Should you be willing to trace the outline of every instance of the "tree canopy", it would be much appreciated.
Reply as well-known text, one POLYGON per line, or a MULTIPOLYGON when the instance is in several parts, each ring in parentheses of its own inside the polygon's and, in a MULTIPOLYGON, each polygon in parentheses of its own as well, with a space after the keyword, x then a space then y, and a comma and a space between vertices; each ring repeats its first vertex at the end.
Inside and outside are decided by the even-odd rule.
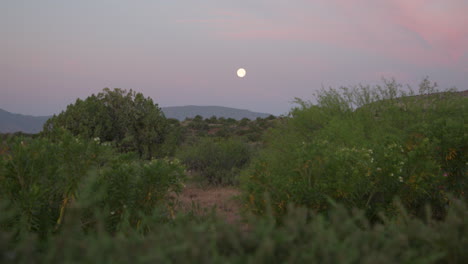
POLYGON ((105 88, 104 90, 96 95, 93 94, 84 100, 77 99, 75 103, 67 106, 67 109, 58 115, 55 115, 46 122, 42 133, 47 134, 51 133, 58 128, 69 130, 72 134, 105 142, 111 142, 122 152, 134 151, 144 158, 162 155, 160 148, 163 143, 168 132, 168 126, 166 118, 158 105, 154 103, 152 99, 132 90, 114 89, 105 88))

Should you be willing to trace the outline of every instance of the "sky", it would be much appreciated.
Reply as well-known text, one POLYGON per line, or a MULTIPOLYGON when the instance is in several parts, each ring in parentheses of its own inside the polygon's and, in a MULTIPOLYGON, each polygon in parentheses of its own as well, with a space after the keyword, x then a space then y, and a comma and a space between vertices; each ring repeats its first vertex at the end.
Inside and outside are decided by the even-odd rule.
POLYGON ((211 105, 233 107, 274 114, 287 114, 295 97, 307 100, 323 87, 332 87, 382 84, 382 78, 395 78, 397 82, 415 87, 426 76, 444 88, 468 89, 468 0, 203 0, 191 1, 167 0, 0 0, 0 108, 15 113, 38 115, 49 115, 60 112, 77 99, 99 93, 104 87, 131 89, 150 97, 160 106, 211 105), (236 72, 239 67, 245 68, 248 74, 243 78, 237 77, 236 72))

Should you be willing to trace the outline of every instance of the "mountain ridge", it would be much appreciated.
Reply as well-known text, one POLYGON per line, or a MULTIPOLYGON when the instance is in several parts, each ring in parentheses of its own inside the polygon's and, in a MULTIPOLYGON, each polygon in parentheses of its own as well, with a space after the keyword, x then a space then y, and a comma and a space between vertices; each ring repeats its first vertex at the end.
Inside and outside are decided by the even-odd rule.
POLYGON ((8 133, 21 132, 34 134, 40 132, 44 123, 52 116, 35 116, 12 113, 2 109, 0 109, 0 133, 8 133))

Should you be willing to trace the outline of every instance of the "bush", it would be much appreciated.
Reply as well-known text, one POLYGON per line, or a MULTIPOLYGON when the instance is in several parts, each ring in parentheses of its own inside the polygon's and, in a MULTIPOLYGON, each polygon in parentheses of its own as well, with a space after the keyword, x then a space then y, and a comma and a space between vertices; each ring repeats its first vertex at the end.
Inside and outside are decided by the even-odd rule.
POLYGON ((169 151, 163 147, 168 133, 171 129, 161 109, 149 97, 145 98, 142 94, 131 90, 113 89, 104 88, 102 92, 96 95, 93 94, 84 100, 77 99, 75 103, 67 106, 67 109, 58 115, 51 118, 44 124, 44 128, 42 134, 49 135, 59 128, 64 128, 74 135, 89 139, 99 138, 103 142, 111 142, 122 152, 137 152, 141 158, 150 159, 153 157, 162 157, 169 151))
POLYGON ((395 211, 393 198, 398 195, 412 214, 422 215, 425 203, 430 203, 434 210, 434 216, 440 218, 444 215, 448 191, 466 200, 467 182, 467 126, 464 121, 468 116, 466 109, 468 98, 462 98, 453 93, 436 93, 435 86, 426 80, 420 85, 420 96, 409 96, 394 82, 386 82, 384 87, 362 87, 324 90, 317 97, 317 105, 298 100, 300 106, 291 111, 291 118, 282 126, 272 130, 266 140, 266 148, 243 175, 242 180, 247 206, 256 213, 263 213, 265 209, 263 195, 266 191, 271 195, 277 216, 286 213, 285 205, 291 202, 321 211, 327 210, 329 206, 328 200, 332 198, 348 206, 364 209, 370 219, 375 219, 380 210, 392 215, 395 211))
MULTIPOLYGON (((270 216, 252 219, 248 232, 243 232, 236 227, 220 222, 213 218, 196 219, 180 216, 172 221, 162 221, 158 212, 143 217, 140 226, 113 233, 100 228, 95 232, 84 232, 66 224, 60 233, 53 235, 46 241, 40 242, 29 236, 19 243, 8 243, 12 235, 0 229, 0 262, 5 263, 30 262, 41 263, 165 263, 404 263, 465 263, 468 257, 466 249, 468 245, 468 210, 464 204, 459 201, 453 201, 446 219, 442 221, 424 220, 410 217, 402 207, 398 218, 391 220, 384 220, 384 224, 372 225, 360 210, 351 212, 343 206, 335 205, 327 215, 314 213, 303 208, 291 208, 285 216, 281 225, 270 216)), ((97 218, 99 222, 106 222, 101 218, 97 218)), ((0 221, 5 217, 1 214, 0 221)))
POLYGON ((236 139, 210 138, 202 138, 193 144, 181 148, 177 155, 177 156, 187 168, 194 171, 211 184, 235 184, 239 173, 248 163, 252 155, 252 148, 246 143, 240 140, 236 139))
POLYGON ((76 138, 64 130, 61 135, 53 140, 42 138, 34 139, 14 138, 7 142, 7 149, 0 157, 0 199, 13 213, 2 227, 15 232, 18 236, 30 232, 35 232, 42 238, 60 229, 66 214, 73 210, 81 212, 75 217, 81 219, 79 226, 84 229, 93 227, 96 221, 91 216, 95 210, 107 213, 107 229, 116 231, 125 220, 132 225, 137 225, 142 213, 149 213, 159 203, 165 203, 168 192, 180 190, 185 171, 181 166, 171 161, 165 160, 139 161, 134 154, 118 154, 111 147, 102 145, 97 142, 76 138))

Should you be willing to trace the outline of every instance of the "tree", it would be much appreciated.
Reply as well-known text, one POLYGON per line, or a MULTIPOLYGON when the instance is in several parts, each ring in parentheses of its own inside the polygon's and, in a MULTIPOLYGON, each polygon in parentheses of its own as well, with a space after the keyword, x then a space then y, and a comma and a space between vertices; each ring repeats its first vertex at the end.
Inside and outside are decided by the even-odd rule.
POLYGON ((44 124, 43 134, 49 134, 56 128, 61 127, 70 131, 73 135, 88 138, 92 138, 104 142, 112 142, 120 151, 125 152, 133 151, 138 153, 143 158, 149 158, 162 155, 160 148, 164 141, 168 132, 168 124, 166 118, 157 104, 153 103, 152 99, 132 90, 114 89, 105 88, 102 92, 96 95, 92 95, 84 100, 77 99, 75 103, 68 106, 66 110, 58 115, 51 118, 44 124))
POLYGON ((246 118, 242 118, 240 121, 239 126, 244 127, 242 126, 246 126, 250 123, 250 119, 246 118))

